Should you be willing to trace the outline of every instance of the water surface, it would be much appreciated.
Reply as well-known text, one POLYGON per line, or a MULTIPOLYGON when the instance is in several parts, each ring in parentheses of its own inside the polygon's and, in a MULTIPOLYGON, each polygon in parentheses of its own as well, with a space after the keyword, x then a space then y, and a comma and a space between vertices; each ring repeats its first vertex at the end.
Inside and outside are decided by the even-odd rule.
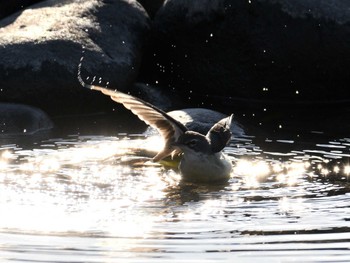
POLYGON ((7 262, 328 262, 350 262, 350 138, 333 139, 313 132, 314 140, 305 141, 287 137, 279 138, 253 137, 246 136, 235 138, 225 150, 235 164, 234 172, 228 183, 221 185, 201 185, 182 182, 177 171, 147 162, 149 155, 146 149, 157 149, 159 141, 139 135, 124 134, 116 136, 73 135, 37 141, 33 144, 20 143, 8 144, 2 143, 0 147, 0 262, 7 262))

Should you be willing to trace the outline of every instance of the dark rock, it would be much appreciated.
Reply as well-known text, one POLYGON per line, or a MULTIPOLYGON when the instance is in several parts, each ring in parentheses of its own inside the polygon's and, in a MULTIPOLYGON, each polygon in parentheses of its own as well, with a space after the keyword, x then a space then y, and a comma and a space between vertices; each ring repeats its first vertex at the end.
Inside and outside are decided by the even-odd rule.
POLYGON ((15 12, 19 11, 28 6, 38 2, 42 1, 44 0, 12 0, 10 1, 1 1, 0 4, 0 19, 9 15, 15 12))
MULTIPOLYGON (((275 3, 280 3, 282 10, 289 14, 295 18, 306 18, 310 16, 317 19, 321 19, 334 21, 339 24, 345 24, 350 22, 350 2, 347 0, 339 0, 335 1, 323 0, 270 0, 270 2, 275 3)), ((267 0, 259 0, 261 3, 267 0)))
POLYGON ((350 75, 347 71, 350 67, 350 2, 346 0, 337 1, 317 0, 199 0, 188 1, 182 0, 169 0, 164 4, 155 17, 151 44, 149 45, 147 55, 144 59, 139 80, 164 87, 171 86, 184 98, 191 97, 192 106, 211 106, 226 112, 230 110, 254 108, 262 111, 272 105, 277 105, 277 112, 283 108, 303 107, 308 108, 316 102, 320 105, 331 106, 350 102, 350 75))
POLYGON ((34 134, 38 132, 45 131, 49 130, 53 128, 53 124, 48 115, 41 110, 37 108, 26 105, 7 103, 0 103, 0 137, 4 135, 30 135, 34 134))
POLYGON ((183 103, 181 98, 174 92, 163 87, 154 86, 148 84, 140 83, 135 83, 133 87, 129 91, 135 96, 141 98, 146 101, 165 111, 170 111, 168 110, 179 108, 183 103))
MULTIPOLYGON (((39 107, 51 114, 67 114, 91 111, 100 111, 106 109, 111 102, 108 98, 94 94, 80 86, 77 80, 77 71, 83 47, 85 51, 82 67, 82 78, 90 77, 89 82, 93 80, 93 76, 99 76, 109 81, 110 85, 121 90, 125 90, 133 84, 138 72, 143 46, 149 27, 148 16, 140 4, 132 0, 120 0, 104 1, 100 0, 68 1, 49 0, 32 6, 21 13, 15 14, 1 21, 0 26, 0 77, 1 81, 0 92, 2 102, 13 102, 29 104, 39 107)), ((94 84, 99 83, 98 77, 94 84)))
POLYGON ((165 0, 138 0, 138 1, 144 8, 147 12, 151 18, 153 18, 159 9, 163 4, 165 0))

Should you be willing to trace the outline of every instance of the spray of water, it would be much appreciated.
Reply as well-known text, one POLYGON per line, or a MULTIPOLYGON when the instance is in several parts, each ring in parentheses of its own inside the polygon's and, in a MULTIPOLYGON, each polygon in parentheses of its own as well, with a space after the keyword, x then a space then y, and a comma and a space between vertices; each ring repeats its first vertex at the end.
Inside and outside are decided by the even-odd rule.
MULTIPOLYGON (((96 82, 97 76, 93 76, 91 79, 90 84, 89 84, 86 82, 90 80, 90 76, 86 77, 85 82, 84 79, 82 77, 81 71, 83 62, 85 57, 85 50, 83 46, 82 53, 79 64, 78 63, 77 78, 78 80, 81 85, 82 86, 89 89, 93 89, 91 88, 93 87, 95 82, 96 82)), ((98 79, 98 83, 101 87, 103 82, 102 77, 99 77, 98 79)), ((103 86, 107 88, 109 82, 105 82, 107 83, 103 86)))

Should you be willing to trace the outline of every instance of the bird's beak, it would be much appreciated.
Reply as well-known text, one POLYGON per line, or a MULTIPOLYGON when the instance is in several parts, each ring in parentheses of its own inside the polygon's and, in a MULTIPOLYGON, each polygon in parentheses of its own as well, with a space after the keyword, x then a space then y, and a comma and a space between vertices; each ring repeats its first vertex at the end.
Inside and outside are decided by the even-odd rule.
POLYGON ((183 152, 184 144, 183 144, 180 142, 173 142, 172 144, 171 142, 171 146, 174 150, 175 148, 175 151, 179 152, 183 152))

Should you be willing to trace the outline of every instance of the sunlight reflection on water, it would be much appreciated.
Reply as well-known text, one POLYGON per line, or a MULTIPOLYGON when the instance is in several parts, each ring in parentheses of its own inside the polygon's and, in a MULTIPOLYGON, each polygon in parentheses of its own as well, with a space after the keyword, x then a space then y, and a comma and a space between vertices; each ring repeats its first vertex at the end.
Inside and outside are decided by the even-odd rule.
POLYGON ((263 261, 319 261, 346 262, 350 257, 350 223, 349 166, 346 158, 349 153, 349 141, 344 139, 335 144, 319 143, 312 149, 282 153, 275 151, 263 151, 249 138, 239 138, 225 151, 234 161, 234 172, 230 181, 223 185, 198 185, 181 182, 177 172, 146 161, 162 145, 153 138, 147 141, 143 136, 105 137, 75 137, 65 139, 53 139, 45 141, 33 148, 24 148, 14 145, 0 145, 0 249, 4 252, 0 257, 3 262, 17 260, 55 262, 114 262, 119 259, 125 262, 163 262, 175 260, 179 262, 203 262, 208 261, 227 262, 237 258, 240 262, 263 261), (334 159, 334 145, 340 150, 334 159))

